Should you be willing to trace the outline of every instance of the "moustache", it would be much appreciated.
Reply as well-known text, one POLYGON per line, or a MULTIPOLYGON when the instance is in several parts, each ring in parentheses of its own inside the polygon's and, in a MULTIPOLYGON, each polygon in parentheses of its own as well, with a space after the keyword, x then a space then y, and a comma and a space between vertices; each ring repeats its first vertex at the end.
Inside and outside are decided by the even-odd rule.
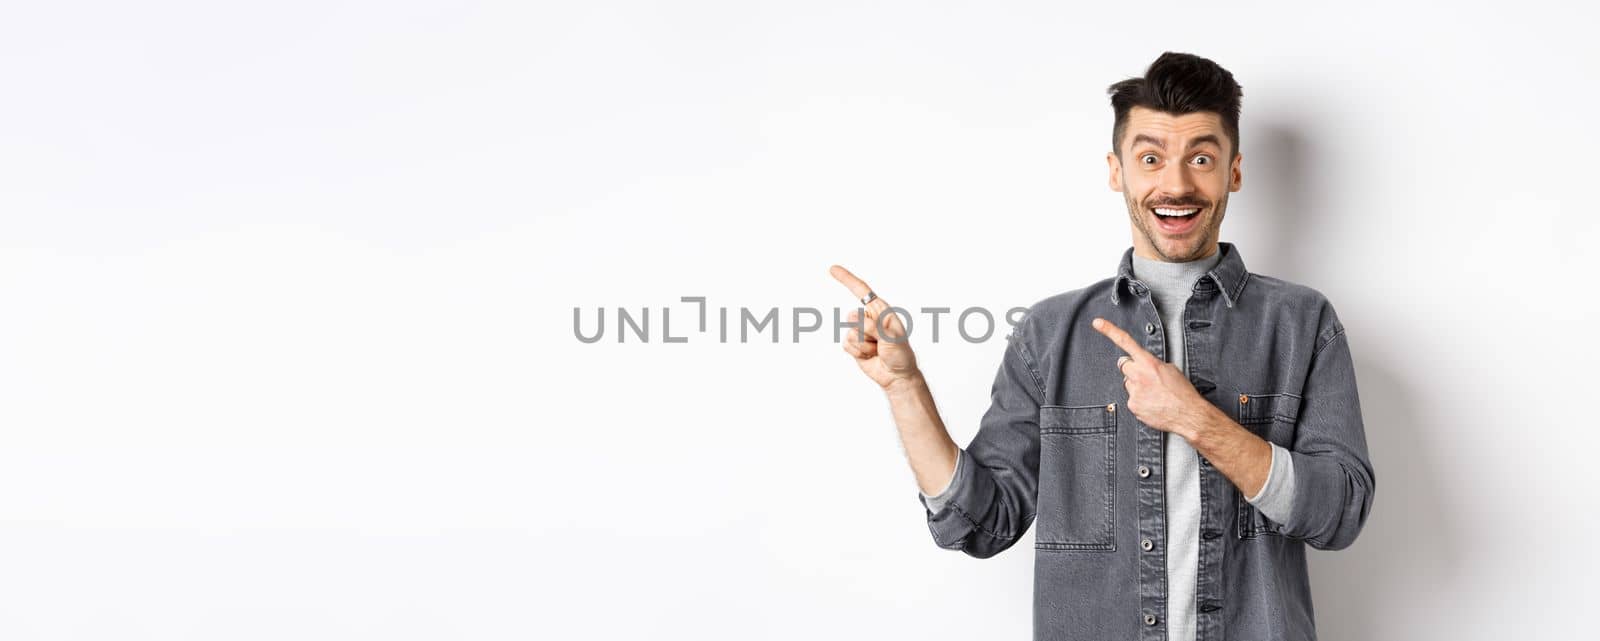
POLYGON ((1191 208, 1191 207, 1204 209, 1210 206, 1209 202, 1193 200, 1166 200, 1147 204, 1147 208, 1170 208, 1174 209, 1191 208))

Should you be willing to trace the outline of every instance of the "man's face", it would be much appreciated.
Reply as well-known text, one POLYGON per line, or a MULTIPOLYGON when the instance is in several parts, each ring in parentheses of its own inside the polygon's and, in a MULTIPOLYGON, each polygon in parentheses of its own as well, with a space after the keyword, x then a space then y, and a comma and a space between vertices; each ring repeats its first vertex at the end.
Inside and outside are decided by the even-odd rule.
POLYGON ((1119 156, 1108 152, 1111 190, 1123 192, 1131 222, 1135 252, 1142 257, 1169 262, 1183 262, 1204 258, 1216 250, 1229 192, 1238 191, 1242 181, 1240 170, 1241 154, 1224 160, 1234 143, 1226 136, 1219 114, 1208 112, 1174 115, 1136 106, 1128 113, 1119 156))

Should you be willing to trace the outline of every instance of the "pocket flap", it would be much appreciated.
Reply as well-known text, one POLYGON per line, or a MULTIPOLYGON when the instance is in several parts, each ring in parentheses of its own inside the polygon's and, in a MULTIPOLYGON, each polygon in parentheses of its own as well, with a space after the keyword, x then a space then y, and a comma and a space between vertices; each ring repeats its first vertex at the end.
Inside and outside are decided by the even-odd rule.
POLYGON ((1040 407, 1040 433, 1103 433, 1115 430, 1118 406, 1115 402, 1102 405, 1074 406, 1046 405, 1040 407))
POLYGON ((1270 423, 1275 420, 1282 420, 1292 425, 1297 421, 1302 398, 1298 395, 1290 393, 1242 394, 1238 398, 1238 410, 1239 422, 1244 425, 1270 423))

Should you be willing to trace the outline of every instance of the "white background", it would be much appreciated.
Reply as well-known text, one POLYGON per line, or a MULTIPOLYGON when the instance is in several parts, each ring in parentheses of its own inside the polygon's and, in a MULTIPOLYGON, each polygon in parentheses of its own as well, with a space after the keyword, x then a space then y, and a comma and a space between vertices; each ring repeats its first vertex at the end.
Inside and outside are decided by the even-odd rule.
MULTIPOLYGON (((1378 489, 1368 528, 1349 550, 1311 553, 1317 621, 1323 639, 1548 639, 1594 631, 1596 396, 1596 43, 1592 11, 1536 2, 1294 8, 1280 3, 1015 4, 895 3, 6 3, 0 27, 0 639, 1025 639, 1031 628, 1032 535, 986 562, 934 547, 883 398, 824 332, 773 343, 725 344, 694 331, 679 296, 707 296, 712 307, 847 307, 852 298, 825 274, 834 261, 851 267, 896 305, 1009 308, 1110 276, 1130 237, 1121 199, 1104 185, 1112 115, 1103 90, 1168 50, 1199 52, 1231 69, 1244 87, 1244 190, 1234 195, 1223 232, 1254 271, 1312 285, 1332 299, 1350 332, 1378 489), (572 308, 652 308, 652 342, 581 344, 572 333, 572 308), (660 343, 659 308, 673 306, 676 344, 660 343)), ((924 342, 918 354, 957 443, 974 435, 1004 343, 924 342)))

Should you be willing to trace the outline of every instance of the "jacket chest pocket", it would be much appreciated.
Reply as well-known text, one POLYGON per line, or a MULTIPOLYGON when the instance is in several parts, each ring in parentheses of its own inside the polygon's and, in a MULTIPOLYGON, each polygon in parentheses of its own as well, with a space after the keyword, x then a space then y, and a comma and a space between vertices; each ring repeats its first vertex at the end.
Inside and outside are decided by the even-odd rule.
MULTIPOLYGON (((1254 394, 1240 393, 1237 400, 1237 415, 1239 424, 1262 438, 1288 449, 1292 445, 1295 427, 1298 419, 1302 397, 1291 393, 1270 393, 1254 394)), ((1262 534, 1281 535, 1282 525, 1269 519, 1254 506, 1248 502, 1242 492, 1235 488, 1237 503, 1237 527, 1239 537, 1243 539, 1254 538, 1262 534)))
POLYGON ((1037 509, 1036 549, 1055 551, 1113 551, 1115 454, 1119 406, 1114 403, 1082 406, 1043 405, 1039 411, 1040 447, 1040 470, 1037 509))

